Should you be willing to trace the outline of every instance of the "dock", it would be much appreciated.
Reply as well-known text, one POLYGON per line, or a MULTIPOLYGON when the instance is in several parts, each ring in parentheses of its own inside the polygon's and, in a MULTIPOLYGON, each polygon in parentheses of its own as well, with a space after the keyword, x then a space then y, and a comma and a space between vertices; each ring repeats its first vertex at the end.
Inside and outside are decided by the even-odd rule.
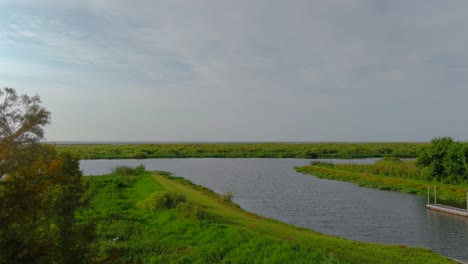
POLYGON ((451 214, 467 217, 468 217, 468 211, 464 209, 457 208, 439 204, 428 204, 425 206, 429 209, 436 211, 438 211, 451 214))
POLYGON ((440 204, 437 204, 437 188, 438 187, 434 186, 434 202, 432 205, 430 202, 430 187, 428 186, 427 198, 427 202, 426 207, 429 209, 436 211, 452 214, 465 217, 468 217, 468 191, 467 194, 467 210, 463 209, 449 206, 440 204))

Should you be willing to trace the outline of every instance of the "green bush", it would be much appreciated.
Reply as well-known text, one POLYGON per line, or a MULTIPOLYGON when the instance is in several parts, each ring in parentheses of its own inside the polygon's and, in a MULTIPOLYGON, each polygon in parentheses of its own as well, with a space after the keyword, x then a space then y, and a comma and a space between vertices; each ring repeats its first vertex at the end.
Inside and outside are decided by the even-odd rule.
POLYGON ((433 138, 430 145, 422 147, 419 152, 419 155, 417 159, 417 166, 429 168, 430 174, 435 180, 446 183, 459 184, 467 182, 468 178, 468 167, 465 156, 466 152, 463 143, 455 141, 449 137, 444 137, 440 138, 433 138))
POLYGON ((119 166, 113 169, 112 173, 116 175, 124 176, 133 175, 137 175, 143 173, 145 170, 145 166, 142 164, 140 164, 140 165, 136 167, 124 166, 119 166))
POLYGON ((186 202, 186 197, 176 192, 168 191, 170 192, 156 192, 152 193, 149 197, 144 200, 139 202, 137 206, 145 210, 154 211, 160 209, 169 209, 176 208, 179 203, 186 202))
POLYGON ((225 194, 219 196, 220 198, 223 202, 232 203, 232 199, 234 195, 233 194, 232 192, 229 192, 225 194))
POLYGON ((133 174, 133 168, 132 168, 128 166, 119 166, 115 168, 114 168, 112 172, 113 174, 126 176, 129 175, 133 174))
POLYGON ((180 218, 185 219, 200 220, 204 218, 204 216, 203 212, 199 206, 191 203, 185 202, 180 202, 176 207, 176 209, 180 218))

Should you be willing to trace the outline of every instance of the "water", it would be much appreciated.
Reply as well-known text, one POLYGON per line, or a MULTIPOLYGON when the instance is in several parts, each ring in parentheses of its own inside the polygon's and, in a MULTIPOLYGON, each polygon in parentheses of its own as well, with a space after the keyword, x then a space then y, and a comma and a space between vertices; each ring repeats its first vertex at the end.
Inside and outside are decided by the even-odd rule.
MULTIPOLYGON (((232 192, 234 196, 233 201, 248 211, 298 226, 309 228, 323 233, 361 241, 395 244, 403 244, 430 248, 439 253, 448 257, 468 262, 468 219, 461 217, 430 211, 425 208, 426 197, 358 187, 350 183, 318 179, 314 177, 294 172, 293 167, 309 164, 311 160, 297 159, 147 159, 145 160, 85 160, 81 162, 81 167, 85 175, 93 175, 109 173, 115 166, 126 165, 133 166, 144 164, 148 170, 163 170, 188 179, 195 183, 208 187, 218 193, 232 192)), ((375 159, 363 160, 327 160, 333 162, 373 163, 375 159)))

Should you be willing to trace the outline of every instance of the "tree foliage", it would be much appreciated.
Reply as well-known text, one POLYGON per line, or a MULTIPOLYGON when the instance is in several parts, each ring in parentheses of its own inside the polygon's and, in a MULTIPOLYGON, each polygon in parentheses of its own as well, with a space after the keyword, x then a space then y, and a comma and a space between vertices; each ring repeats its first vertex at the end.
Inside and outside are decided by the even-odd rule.
POLYGON ((10 88, 5 88, 0 93, 0 134, 1 138, 0 147, 0 263, 78 263, 87 255, 84 245, 87 238, 83 236, 76 223, 75 216, 76 211, 82 206, 83 186, 81 179, 82 175, 79 169, 79 161, 69 154, 65 153, 59 155, 53 146, 40 144, 40 140, 44 137, 43 126, 50 123, 50 113, 42 106, 39 96, 30 97, 26 95, 18 96, 15 90, 10 88))
POLYGON ((468 178, 468 170, 465 153, 465 147, 461 142, 457 142, 449 137, 442 137, 438 138, 433 138, 430 145, 421 148, 417 161, 418 165, 430 168, 430 173, 433 179, 449 183, 456 183, 454 184, 465 182, 468 178))
POLYGON ((44 136, 43 126, 50 124, 50 113, 45 108, 41 106, 41 98, 37 95, 31 97, 27 95, 18 95, 14 89, 10 88, 5 88, 0 91, 0 137, 1 141, 0 162, 0 176, 4 175, 9 169, 13 169, 18 163, 19 148, 27 144, 33 144, 39 142, 44 136))

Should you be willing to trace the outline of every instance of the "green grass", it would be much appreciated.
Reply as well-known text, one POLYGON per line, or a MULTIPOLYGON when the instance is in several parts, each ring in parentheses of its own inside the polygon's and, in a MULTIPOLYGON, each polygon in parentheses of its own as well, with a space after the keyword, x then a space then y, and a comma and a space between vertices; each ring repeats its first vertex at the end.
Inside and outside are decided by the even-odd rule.
POLYGON ((392 176, 402 178, 406 178, 420 180, 429 181, 433 178, 430 176, 431 172, 429 167, 421 167, 417 165, 415 160, 401 160, 397 158, 386 158, 379 160, 372 164, 333 164, 335 169, 354 172, 371 174, 375 175, 392 176))
POLYGON ((203 158, 207 157, 218 158, 305 158, 309 159, 316 158, 355 158, 378 157, 392 156, 399 157, 416 157, 418 148, 428 143, 300 143, 296 144, 292 143, 234 143, 230 144, 222 143, 201 143, 197 144, 181 143, 179 144, 150 144, 106 145, 60 145, 56 148, 62 152, 67 151, 83 159, 132 159, 155 158, 203 158))
POLYGON ((185 180, 171 177, 164 173, 155 172, 150 174, 145 173, 135 176, 121 176, 111 175, 92 178, 90 190, 93 194, 90 208, 79 217, 83 220, 96 222, 96 241, 93 246, 95 254, 91 262, 100 263, 446 263, 452 262, 428 249, 365 243, 328 236, 306 229, 298 228, 246 212, 222 197, 205 188, 191 184, 185 180), (202 217, 191 217, 176 208, 168 209, 144 210, 136 205, 156 192, 168 192, 183 195, 186 201, 191 207, 196 206, 203 212, 202 217))
POLYGON ((299 172, 312 175, 321 178, 335 180, 352 182, 362 187, 374 188, 383 190, 387 190, 420 195, 427 195, 427 187, 436 185, 438 190, 437 195, 438 202, 463 208, 466 208, 466 193, 468 190, 468 185, 455 185, 419 179, 414 179, 403 175, 399 177, 392 176, 371 174, 367 170, 363 169, 366 165, 337 165, 319 163, 295 168, 299 172))

